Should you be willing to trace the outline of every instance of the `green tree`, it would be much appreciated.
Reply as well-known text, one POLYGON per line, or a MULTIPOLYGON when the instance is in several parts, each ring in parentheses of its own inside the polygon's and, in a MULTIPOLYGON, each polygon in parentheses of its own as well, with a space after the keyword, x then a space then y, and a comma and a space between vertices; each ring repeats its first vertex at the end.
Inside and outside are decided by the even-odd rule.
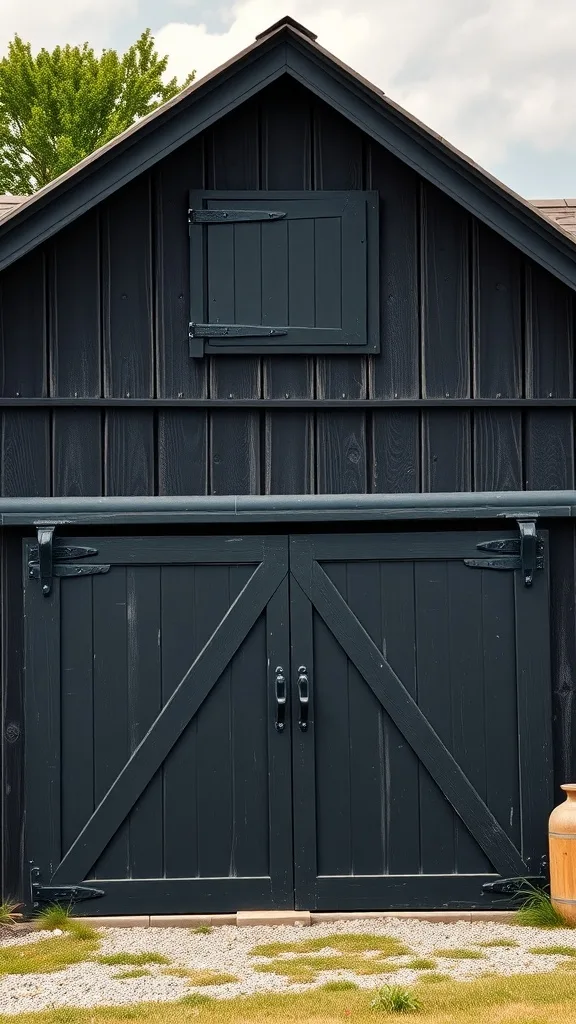
POLYGON ((148 28, 122 56, 114 50, 105 50, 98 56, 89 45, 56 47, 52 52, 42 49, 34 57, 30 46, 17 35, 9 45, 8 53, 0 62, 0 193, 30 194, 45 185, 177 93, 194 79, 194 71, 180 86, 175 78, 163 83, 168 58, 158 56, 152 32, 148 28))

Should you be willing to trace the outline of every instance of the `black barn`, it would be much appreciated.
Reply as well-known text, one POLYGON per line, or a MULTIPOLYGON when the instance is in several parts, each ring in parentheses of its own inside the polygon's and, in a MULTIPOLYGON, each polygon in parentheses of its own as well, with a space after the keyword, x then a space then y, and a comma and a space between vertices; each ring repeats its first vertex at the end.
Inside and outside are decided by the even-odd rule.
POLYGON ((242 53, 15 209, 0 224, 0 442, 3 893, 34 904, 80 884, 105 894, 80 906, 88 914, 229 912, 246 909, 348 910, 506 907, 498 880, 545 874, 546 822, 562 781, 575 781, 574 706, 576 659, 575 575, 574 312, 576 242, 320 47, 308 30, 285 18, 242 53))

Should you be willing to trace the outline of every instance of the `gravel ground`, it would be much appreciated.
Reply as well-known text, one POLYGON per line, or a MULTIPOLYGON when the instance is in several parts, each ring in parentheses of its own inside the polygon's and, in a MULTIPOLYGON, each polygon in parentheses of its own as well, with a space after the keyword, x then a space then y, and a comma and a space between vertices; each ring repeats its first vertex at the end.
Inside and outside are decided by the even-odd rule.
MULTIPOLYGON (((174 967, 214 970, 236 974, 238 982, 194 990, 187 979, 162 975, 162 967, 150 965, 150 976, 121 980, 112 977, 124 969, 87 962, 50 974, 0 975, 0 1012, 13 1014, 62 1006, 90 1007, 100 1004, 117 1005, 148 1001, 171 1001, 197 990, 219 999, 262 992, 302 991, 336 979, 354 980, 361 988, 374 988, 388 981, 403 984, 413 983, 423 973, 405 968, 388 975, 358 976, 346 971, 322 973, 312 986, 293 984, 281 975, 257 973, 253 969, 258 960, 248 954, 256 944, 280 941, 291 942, 339 933, 364 933, 393 936, 407 944, 416 956, 432 956, 436 949, 468 949, 479 943, 501 939, 514 939, 519 945, 513 948, 482 948, 484 958, 479 960, 439 959, 437 970, 456 979, 467 980, 489 972, 505 975, 553 971, 565 957, 557 955, 530 954, 529 948, 541 946, 568 946, 576 951, 576 930, 563 929, 545 930, 485 922, 445 924, 384 918, 362 922, 347 921, 304 928, 291 926, 237 928, 217 927, 208 935, 196 934, 186 928, 167 928, 101 929, 101 954, 158 952, 166 956, 174 967)), ((0 946, 31 943, 54 934, 48 931, 0 940, 0 946)), ((399 964, 411 958, 406 957, 394 961, 399 964)))

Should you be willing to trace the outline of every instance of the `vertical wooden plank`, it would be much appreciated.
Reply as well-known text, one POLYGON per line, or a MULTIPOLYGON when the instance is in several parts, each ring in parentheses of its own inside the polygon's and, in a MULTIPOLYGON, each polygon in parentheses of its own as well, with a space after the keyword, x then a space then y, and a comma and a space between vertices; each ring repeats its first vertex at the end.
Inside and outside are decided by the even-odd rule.
MULTIPOLYGON (((290 616, 291 676, 292 680, 290 709, 293 723, 293 803, 294 825, 294 877, 296 909, 309 909, 315 906, 318 853, 316 758, 315 748, 316 736, 316 708, 314 648, 314 615, 311 603, 294 578, 290 574, 290 616), (302 665, 309 670, 310 690, 309 727, 306 733, 298 728, 299 710, 297 686, 297 670, 302 665)), ((309 545, 305 538, 291 537, 290 542, 291 557, 296 549, 308 548, 306 555, 311 564, 309 545)))
MULTIPOLYGON (((574 304, 571 294, 548 274, 529 264, 526 269, 527 316, 526 397, 572 397, 574 390, 574 304)), ((528 489, 553 489, 573 487, 575 478, 574 457, 574 424, 573 411, 545 409, 526 413, 525 420, 526 477, 524 486, 528 489)))
POLYGON ((371 490, 376 493, 416 493, 420 491, 420 413, 403 410, 374 410, 371 415, 371 449, 369 457, 369 475, 371 490))
MULTIPOLYGON (((422 184, 421 205, 421 267, 422 393, 423 397, 469 397, 471 376, 471 349, 469 271, 469 217, 459 206, 432 187, 422 184)), ((467 490, 471 489, 470 418, 466 413, 431 411, 422 417, 422 475, 424 491, 467 490)))
POLYGON ((18 532, 1 530, 1 560, 0 571, 2 602, 2 633, 1 656, 2 661, 1 700, 1 731, 2 765, 0 794, 2 839, 1 847, 2 869, 2 899, 18 902, 25 898, 24 887, 26 880, 23 876, 24 820, 24 718, 23 667, 24 663, 23 566, 22 537, 18 532))
POLYGON ((483 409, 473 410, 473 485, 475 491, 521 490, 523 486, 522 443, 522 414, 509 409, 505 410, 483 409))
MULTIPOLYGON (((267 655, 268 672, 266 705, 268 728, 267 773, 269 834, 268 838, 269 868, 272 879, 274 904, 289 909, 295 906, 294 879, 293 824, 292 807, 293 795, 292 772, 292 739, 295 722, 290 712, 292 680, 290 669, 290 634, 289 577, 287 576, 272 597, 266 609, 267 655), (276 731, 276 702, 274 688, 276 667, 281 667, 284 671, 287 687, 286 721, 282 732, 276 731)), ((271 553, 266 552, 266 557, 272 557, 271 553)))
MULTIPOLYGON (((55 397, 74 398, 98 397, 102 394, 100 263, 100 228, 98 211, 91 211, 56 236, 50 250, 48 285, 48 301, 50 312, 50 394, 55 397)), ((52 492, 55 496, 98 495, 102 493, 102 433, 100 412, 88 409, 55 409, 53 413, 52 447, 53 451, 52 492)))
POLYGON ((25 757, 26 859, 41 869, 41 881, 48 884, 61 859, 61 791, 60 720, 61 669, 60 660, 60 583, 55 579, 50 595, 46 598, 38 581, 27 579, 24 591, 24 613, 26 662, 25 702, 25 726, 26 732, 25 757))
MULTIPOLYGON (((263 188, 297 190, 312 188, 311 136, 312 110, 310 94, 295 83, 282 81, 264 93, 262 104, 262 144, 263 188), (277 116, 280 108, 283 116, 277 116)), ((309 493, 313 488, 313 467, 314 421, 313 414, 295 410, 288 412, 273 410, 265 415, 265 493, 309 493)), ((304 356, 279 356, 263 359, 263 398, 314 398, 314 379, 313 360, 304 356)), ((275 282, 266 279, 266 263, 263 267, 267 287, 265 295, 271 292, 275 282)))
MULTIPOLYGON (((135 750, 153 724, 161 710, 161 658, 160 654, 161 622, 160 567, 156 566, 127 567, 126 596, 127 646, 127 694, 130 755, 135 750)), ((128 822, 130 862, 130 878, 158 878, 163 876, 163 831, 162 822, 163 800, 162 772, 158 771, 138 799, 129 816, 128 822)))
POLYGON ((526 587, 521 573, 514 573, 516 624, 517 700, 518 714, 519 764, 522 841, 522 854, 525 861, 529 858, 536 867, 540 858, 547 853, 547 824, 552 802, 553 769, 549 626, 548 571, 536 572, 532 587, 526 587), (533 770, 536 762, 540 770, 533 770))
MULTIPOLYGON (((190 252, 187 223, 190 190, 204 188, 204 140, 202 136, 177 150, 158 165, 153 178, 153 201, 155 220, 153 243, 156 302, 156 328, 157 392, 159 397, 182 398, 207 397, 207 360, 190 358, 188 348, 190 252)), ((158 411, 158 494, 206 494, 208 483, 208 416, 204 410, 158 411)))
MULTIPOLYGON (((415 588, 416 658, 418 706, 447 748, 452 749, 452 721, 450 665, 447 653, 450 649, 450 607, 447 562, 421 561, 414 564, 415 588)), ((455 827, 454 812, 441 791, 425 770, 420 769, 420 838, 421 872, 425 874, 450 873, 456 870, 455 827)))
POLYGON ((62 797, 62 854, 67 853, 94 811, 94 771, 93 670, 95 654, 93 644, 93 612, 92 591, 93 577, 88 576, 62 580, 60 586, 62 623, 61 628, 62 645, 61 652, 62 677, 66 682, 62 688, 61 705, 61 748, 60 757, 62 769, 61 789, 62 797))
MULTIPOLYGON (((420 847, 420 792, 419 785, 420 769, 418 759, 409 744, 388 715, 383 715, 383 743, 386 759, 386 821, 387 871, 391 874, 418 874, 421 870, 420 847), (413 813, 406 815, 406 807, 413 807, 413 813)), ((380 594, 378 602, 381 616, 381 649, 411 697, 417 699, 415 596, 414 563, 405 561, 380 562, 380 594)))
MULTIPOLYGON (((94 791, 95 805, 99 804, 128 761, 130 753, 128 710, 128 692, 127 591, 126 568, 117 564, 106 574, 93 576, 93 634, 94 656, 93 720, 94 726, 94 791)), ((130 878, 129 839, 128 822, 125 820, 99 857, 91 872, 91 878, 130 878)))
POLYGON ((550 595, 553 717, 556 797, 560 799, 559 786, 576 776, 576 544, 576 532, 573 524, 569 521, 556 524, 550 532, 550 595))
POLYGON ((105 495, 154 495, 154 413, 146 410, 119 409, 106 411, 105 416, 104 462, 105 466, 105 495))
POLYGON ((47 366, 46 279, 46 258, 44 249, 38 248, 18 261, 0 275, 0 344, 2 355, 0 370, 0 393, 5 397, 41 397, 47 394, 47 366))
MULTIPOLYGON (((229 411, 213 412, 210 419, 211 480, 210 491, 215 494, 261 493, 260 415, 257 411, 229 411)), ((213 189, 258 189, 260 185, 259 111, 256 102, 251 102, 221 120, 209 133, 206 144, 206 186, 213 189)), ((259 357, 211 356, 209 392, 211 398, 259 398, 261 394, 261 367, 259 357)))
MULTIPOLYGON (((136 398, 154 396, 152 263, 151 256, 151 182, 149 176, 143 175, 122 189, 101 207, 102 227, 102 281, 104 372, 104 395, 112 397, 136 398)), ((105 494, 154 494, 154 419, 149 412, 108 411, 105 422, 104 471, 105 494)))
MULTIPOLYGON (((192 877, 198 876, 197 795, 198 790, 197 755, 197 718, 195 715, 181 739, 170 752, 162 768, 163 786, 164 871, 167 878, 192 877)), ((199 635, 209 601, 197 607, 195 574, 199 571, 196 566, 162 566, 161 571, 161 609, 162 705, 166 704, 208 637, 199 635)))
POLYGON ((435 409, 422 413, 422 491, 427 492, 439 492, 468 491, 472 489, 472 472, 470 415, 468 411, 435 409))
POLYGON ((25 410, 5 410, 2 415, 0 474, 0 489, 3 496, 11 497, 50 496, 51 467, 50 432, 50 412, 42 410, 23 409, 25 410))
MULTIPOLYGON (((366 417, 362 411, 345 414, 333 410, 327 413, 318 412, 316 436, 317 463, 315 488, 318 493, 364 493, 367 489, 366 458, 366 417)), ((314 144, 314 189, 363 189, 365 178, 364 141, 362 133, 324 103, 316 102, 313 114, 314 144)), ((365 398, 367 394, 367 369, 366 356, 337 356, 333 357, 318 357, 316 361, 316 393, 318 398, 365 398)))

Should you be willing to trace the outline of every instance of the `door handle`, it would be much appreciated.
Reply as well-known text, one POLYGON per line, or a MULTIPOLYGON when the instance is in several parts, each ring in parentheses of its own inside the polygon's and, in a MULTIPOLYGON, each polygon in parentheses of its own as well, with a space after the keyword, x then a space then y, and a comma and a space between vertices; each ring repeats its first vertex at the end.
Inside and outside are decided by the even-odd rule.
POLYGON ((275 688, 276 710, 276 716, 275 727, 278 732, 283 732, 285 725, 285 715, 287 698, 286 691, 286 681, 282 666, 277 666, 275 673, 275 688))
POLYGON ((300 666, 298 670, 298 677, 297 684, 298 688, 299 710, 299 726, 302 731, 306 731, 308 727, 309 691, 309 681, 306 666, 300 666))

